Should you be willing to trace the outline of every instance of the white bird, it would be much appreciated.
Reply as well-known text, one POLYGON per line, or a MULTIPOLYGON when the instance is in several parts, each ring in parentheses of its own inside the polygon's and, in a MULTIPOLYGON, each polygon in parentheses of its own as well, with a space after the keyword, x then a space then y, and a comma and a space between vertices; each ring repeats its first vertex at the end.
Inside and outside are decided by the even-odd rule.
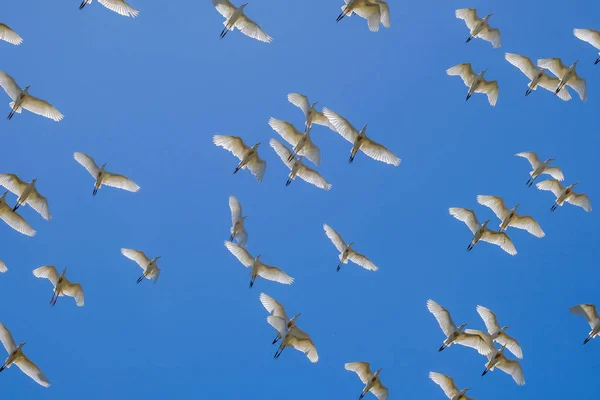
POLYGON ((460 390, 458 388, 455 384, 452 378, 443 374, 435 372, 429 372, 429 378, 438 385, 444 392, 447 397, 452 400, 474 400, 466 395, 467 391, 472 390, 469 388, 467 388, 460 390))
POLYGON ((0 174, 0 186, 2 186, 14 194, 18 196, 17 202, 13 209, 14 212, 22 205, 28 204, 46 220, 50 220, 51 216, 49 210, 47 199, 39 193, 35 185, 36 185, 37 178, 34 179, 29 183, 22 180, 15 174, 0 174))
POLYGON ((259 157, 258 152, 258 148, 261 142, 256 143, 254 146, 250 147, 244 143, 244 142, 239 136, 214 135, 213 138, 213 143, 217 146, 222 147, 230 152, 240 160, 234 172, 235 175, 240 169, 249 169, 251 173, 255 176, 258 182, 262 182, 266 168, 266 162, 259 157))
POLYGON ((250 288, 252 287, 255 281, 258 276, 268 280, 288 285, 293 283, 294 279, 280 269, 276 267, 265 264, 261 261, 261 256, 260 254, 255 258, 244 248, 234 243, 227 241, 224 242, 226 248, 236 257, 241 264, 248 268, 251 268, 250 275, 251 279, 250 284, 250 288))
POLYGON ((106 164, 105 162, 100 168, 91 157, 83 153, 75 152, 74 155, 74 159, 88 171, 95 180, 93 195, 94 197, 103 185, 120 189, 132 192, 137 192, 140 188, 137 184, 130 179, 124 176, 124 175, 112 173, 105 170, 106 164))
POLYGON ((434 301, 430 299, 427 302, 427 309, 433 314, 442 330, 446 336, 446 338, 438 351, 441 351, 455 343, 461 345, 475 349, 482 355, 486 355, 490 353, 490 345, 483 336, 484 332, 476 330, 464 329, 467 324, 463 324, 457 327, 453 321, 449 312, 443 307, 434 301))
POLYGON ((566 187, 562 186, 556 179, 541 181, 537 185, 537 189, 545 191, 550 191, 555 195, 556 199, 554 204, 550 210, 555 211, 558 206, 562 206, 566 202, 582 208, 587 212, 591 212, 592 208, 591 203, 587 195, 575 193, 572 188, 578 184, 577 182, 566 187))
POLYGON ((3 40, 11 44, 16 45, 20 45, 23 41, 22 37, 20 37, 17 33, 4 23, 0 23, 0 40, 3 40))
POLYGON ((306 118, 305 123, 305 127, 312 127, 312 124, 316 124, 328 127, 335 132, 335 129, 324 115, 323 113, 316 110, 315 107, 319 101, 310 104, 308 98, 302 94, 296 93, 289 93, 287 97, 289 102, 294 105, 300 108, 303 112, 306 118))
POLYGON ((269 125, 287 142, 293 147, 292 153, 288 159, 288 161, 292 161, 295 156, 302 156, 306 158, 316 165, 319 165, 321 161, 321 156, 319 148, 313 143, 310 135, 311 131, 311 127, 307 127, 306 131, 304 134, 296 129, 291 123, 281 120, 273 118, 270 118, 269 125))
POLYGON ((221 39, 225 37, 227 33, 235 28, 239 30, 245 35, 257 40, 268 43, 271 43, 273 39, 255 22, 244 14, 244 10, 248 3, 243 4, 239 7, 235 7, 229 0, 213 0, 213 4, 219 13, 225 18, 224 25, 225 26, 220 35, 221 39))
POLYGON ((290 171, 286 185, 287 187, 296 177, 300 177, 303 180, 317 187, 328 191, 332 186, 315 170, 307 166, 302 162, 303 156, 301 156, 297 159, 294 157, 292 152, 284 145, 275 139, 271 139, 269 144, 277 154, 285 165, 290 169, 290 171), (289 161, 291 156, 292 161, 289 161))
POLYGON ((550 70, 560 81, 557 88, 555 90, 556 95, 567 85, 574 89, 579 95, 582 101, 586 101, 587 97, 586 80, 578 76, 575 70, 579 60, 577 60, 569 67, 563 64, 560 58, 550 58, 546 59, 542 59, 538 60, 538 66, 550 70))
POLYGON ((378 31, 380 23, 386 28, 390 28, 391 24, 390 20, 389 7, 388 3, 382 0, 343 0, 346 4, 341 7, 342 11, 335 21, 339 22, 346 16, 350 17, 353 13, 363 18, 367 19, 369 28, 373 32, 378 31))
POLYGON ((564 177, 562 171, 557 167, 549 166, 549 163, 556 159, 550 158, 542 162, 540 160, 535 152, 522 152, 514 155, 527 159, 532 167, 532 171, 529 172, 530 176, 529 180, 526 183, 527 186, 532 186, 536 178, 543 174, 547 174, 551 176, 555 179, 559 181, 563 181, 564 177))
MULTIPOLYGON (((600 50, 600 31, 591 29, 574 29, 573 32, 575 37, 590 44, 596 48, 600 50)), ((600 62, 600 55, 594 62, 595 65, 600 62)))
POLYGON ((477 16, 476 9, 472 8, 464 8, 455 10, 456 18, 464 20, 470 32, 470 34, 466 41, 467 43, 474 38, 479 38, 489 42, 493 45, 494 48, 499 48, 501 45, 500 31, 495 28, 491 28, 488 23, 489 18, 494 14, 488 14, 485 18, 480 18, 477 16))
MULTIPOLYGON (((131 6, 124 0, 98 0, 99 3, 108 9, 117 13, 123 16, 135 18, 139 15, 139 11, 135 9, 131 6)), ((93 0, 83 0, 79 7, 80 10, 84 8, 86 4, 91 4, 93 0)))
POLYGON ((342 263, 346 264, 350 261, 370 271, 377 271, 378 267, 365 256, 352 249, 354 242, 352 242, 347 245, 340 235, 332 228, 328 225, 324 223, 323 227, 326 234, 340 253, 339 256, 340 261, 337 267, 337 271, 340 270, 342 263))
POLYGON ((67 269, 66 267, 59 276, 58 272, 54 266, 43 266, 33 270, 33 275, 37 278, 46 278, 51 282, 54 288, 52 298, 50 303, 53 307, 60 296, 66 296, 73 297, 78 307, 82 307, 84 304, 84 295, 82 287, 79 283, 72 283, 65 276, 67 269))
MULTIPOLYGON (((292 329, 295 325, 295 320, 302 314, 300 313, 296 314, 291 320, 287 315, 283 306, 273 298, 269 296, 262 292, 259 297, 261 302, 265 308, 271 315, 275 317, 282 318, 286 323, 286 329, 288 330, 292 329)), ((271 344, 274 344, 281 339, 281 335, 279 331, 277 331, 277 335, 271 344)))
POLYGON ((446 71, 449 76, 460 76, 465 84, 469 89, 465 100, 469 100, 473 93, 484 93, 488 96, 488 101, 491 106, 496 106, 498 95, 498 90, 499 90, 497 81, 488 81, 483 77, 487 70, 488 69, 483 70, 480 74, 475 74, 470 63, 464 63, 451 67, 446 71))
POLYGON ((367 124, 362 128, 360 132, 342 116, 326 108, 323 108, 323 113, 329 120, 339 134, 353 145, 349 162, 353 162, 356 153, 360 150, 372 159, 396 166, 400 164, 401 160, 385 147, 367 137, 366 132, 367 124))
POLYGON ((28 91, 31 86, 30 85, 23 89, 21 88, 11 76, 0 70, 0 85, 13 101, 9 104, 11 111, 8 116, 9 121, 15 113, 21 113, 23 108, 31 112, 51 119, 57 122, 62 120, 64 117, 56 108, 46 101, 30 95, 28 91))
POLYGON ((0 217, 5 223, 18 232, 31 237, 35 235, 36 231, 27 223, 23 217, 13 210, 13 207, 9 206, 6 201, 6 197, 9 191, 6 191, 0 198, 0 217))
POLYGON ((137 280, 138 285, 144 278, 152 280, 156 283, 159 277, 161 271, 157 264, 157 260, 162 256, 157 256, 152 259, 146 256, 144 252, 138 250, 123 248, 121 250, 121 254, 127 258, 137 263, 142 269, 143 273, 137 280))
POLYGON ((582 304, 571 307, 569 310, 570 313, 581 316, 585 317, 587 321, 590 326, 591 330, 584 342, 585 345, 592 339, 600 335, 600 318, 596 309, 595 305, 591 304, 582 304))
POLYGON ((511 210, 505 204, 503 199, 497 196, 485 195, 478 195, 477 200, 479 204, 489 207, 500 220, 500 231, 505 231, 510 226, 519 229, 525 230, 536 237, 541 238, 545 236, 545 234, 537 221, 530 216, 523 216, 515 213, 520 204, 515 205, 511 210))
POLYGON ((491 338, 493 340, 502 346, 506 346, 510 352, 518 358, 521 359, 523 358, 522 350, 519 344, 515 339, 505 333, 509 326, 500 327, 497 318, 493 312, 487 308, 479 305, 477 305, 476 310, 482 319, 491 338))
MULTIPOLYGON (((546 73, 545 69, 541 69, 535 66, 535 65, 530 58, 520 55, 512 53, 505 53, 505 59, 511 64, 516 67, 531 80, 525 95, 529 95, 532 91, 536 90, 538 86, 554 93, 560 82, 558 78, 551 77, 546 73)), ((566 88, 557 94, 559 98, 565 101, 569 101, 571 98, 570 94, 566 88)))
POLYGON ((464 222, 474 235, 474 236, 466 250, 469 251, 481 240, 501 247, 504 251, 513 256, 517 254, 517 252, 511 240, 505 232, 499 232, 491 230, 487 227, 490 220, 486 220, 483 224, 480 224, 472 210, 463 208, 449 208, 450 215, 462 222, 464 222))
POLYGON ((375 395, 380 400, 388 400, 388 389, 381 382, 379 376, 382 369, 381 367, 374 373, 371 372, 369 362, 351 362, 345 364, 345 369, 356 373, 361 381, 361 382, 366 385, 358 399, 362 399, 369 391, 375 395))
POLYGON ((268 323, 274 328, 275 328, 282 339, 279 347, 274 356, 274 360, 278 358, 286 347, 290 346, 299 351, 303 352, 312 363, 316 363, 319 357, 315 346, 310 336, 295 325, 288 329, 288 324, 283 318, 272 315, 267 318, 268 323))
POLYGON ((242 216, 242 207, 238 199, 234 196, 230 196, 229 201, 229 206, 231 211, 232 225, 230 229, 231 235, 229 240, 233 241, 234 237, 242 247, 246 247, 247 242, 248 238, 248 234, 245 228, 244 223, 247 216, 242 216))
POLYGON ((26 342, 22 342, 17 346, 9 330, 0 322, 0 340, 8 353, 9 354, 4 363, 0 369, 1 373, 5 368, 9 368, 14 364, 24 373, 40 385, 44 387, 50 387, 50 382, 36 365, 23 353, 22 349, 26 342))
POLYGON ((0 260, 0 273, 5 273, 9 270, 8 269, 4 262, 0 260))
POLYGON ((485 370, 482 374, 483 377, 488 371, 493 371, 496 367, 502 371, 510 375, 516 383, 520 386, 524 385, 525 383, 523 372, 519 361, 515 360, 509 360, 503 353, 505 346, 503 345, 501 349, 495 349, 494 353, 487 355, 488 361, 485 366, 485 370))

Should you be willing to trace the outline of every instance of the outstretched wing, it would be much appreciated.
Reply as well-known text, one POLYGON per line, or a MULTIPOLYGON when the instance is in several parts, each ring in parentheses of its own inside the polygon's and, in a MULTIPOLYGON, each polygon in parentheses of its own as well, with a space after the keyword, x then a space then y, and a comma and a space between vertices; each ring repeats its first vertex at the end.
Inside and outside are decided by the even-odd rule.
POLYGON ((267 43, 271 43, 273 39, 256 23, 251 19, 243 14, 239 18, 235 23, 235 27, 239 29, 245 35, 257 40, 267 43))
POLYGON ((134 182, 130 179, 123 175, 106 172, 104 172, 102 180, 102 184, 108 186, 124 190, 131 192, 135 192, 139 191, 140 187, 134 182))
POLYGON ((20 45, 23 41, 23 39, 13 30, 5 24, 1 23, 0 24, 0 40, 3 40, 14 45, 20 45))
POLYGON ((303 133, 298 130, 289 122, 277 119, 271 117, 269 120, 269 125, 287 142, 292 146, 296 146, 297 144, 304 135, 303 133))
POLYGON ((577 29, 576 27, 573 31, 575 37, 590 44, 596 48, 600 50, 600 33, 598 30, 588 29, 577 29))
POLYGON ((476 9, 472 8, 464 8, 462 9, 457 9, 455 12, 456 19, 457 18, 464 20, 469 30, 473 31, 480 20, 481 19, 477 16, 476 9))
POLYGON ((79 152, 74 152, 74 159, 87 170, 90 174, 95 180, 97 178, 100 171, 100 169, 95 162, 91 157, 83 153, 79 152))
POLYGON ((270 296, 262 292, 259 297, 262 304, 269 313, 274 316, 282 318, 289 322, 289 319, 282 304, 280 303, 270 296))
POLYGON ((513 243, 506 233, 502 232, 493 231, 488 229, 482 234, 481 240, 489 243, 494 244, 502 248, 504 251, 513 256, 517 254, 516 250, 513 243))
POLYGON ((497 48, 501 47, 501 38, 499 29, 486 26, 477 34, 477 37, 489 42, 493 45, 493 48, 497 48))
POLYGON ((382 145, 374 141, 369 138, 365 138, 360 146, 360 150, 368 156, 373 159, 390 165, 397 166, 400 164, 401 160, 388 149, 382 145))
POLYGON ((294 164, 294 160, 289 161, 289 158, 292 154, 288 147, 284 145, 275 139, 271 138, 269 143, 270 145, 279 157, 284 164, 291 170, 294 164))
POLYGON ((545 180, 541 182, 537 183, 536 187, 540 190, 545 191, 550 191, 554 194, 556 198, 559 198, 564 190, 563 186, 556 180, 554 179, 550 179, 552 180, 545 180))
POLYGON ((351 362, 345 364, 345 369, 351 371, 355 372, 358 376, 362 383, 366 385, 371 379, 374 376, 370 369, 370 364, 367 362, 351 362))
POLYGON ((11 354, 16 348, 17 346, 10 332, 5 326, 4 324, 0 323, 0 341, 3 345, 7 352, 7 353, 11 354))
POLYGON ((570 196, 566 199, 566 201, 574 205, 582 208, 587 212, 591 212, 592 208, 591 203, 587 195, 583 194, 579 194, 572 192, 570 196))
POLYGON ((429 311, 433 314, 437 321, 444 334, 448 337, 456 331, 456 326, 453 321, 451 317, 449 312, 443 307, 434 301, 430 299, 427 302, 427 307, 429 311))
POLYGON ((290 276, 277 267, 271 266, 265 264, 261 264, 257 271, 258 275, 265 279, 283 284, 288 284, 288 285, 293 283, 294 279, 290 276))
POLYGON ((217 146, 222 147, 230 152, 236 156, 240 160, 244 159, 245 154, 251 149, 244 142, 241 138, 237 136, 219 135, 215 135, 213 138, 213 143, 217 146))
POLYGON ((477 87, 475 91, 477 93, 484 93, 488 96, 488 101, 491 106, 495 106, 497 102, 499 89, 498 84, 496 80, 492 81, 488 81, 484 79, 477 87))
POLYGON ((59 275, 55 267, 53 266, 43 266, 33 270, 33 275, 37 278, 45 278, 49 280, 52 284, 55 288, 56 287, 59 279, 59 275))
POLYGON ((45 117, 53 120, 57 122, 61 121, 64 117, 57 109, 48 102, 31 95, 27 95, 21 104, 21 107, 31 112, 45 117))
POLYGON ((290 93, 287 98, 289 102, 298 107, 302 110, 305 116, 307 116, 310 107, 309 102, 307 97, 301 94, 297 93, 290 93))
POLYGON ((480 229, 480 225, 474 212, 471 209, 452 207, 454 208, 449 208, 450 215, 451 215, 458 220, 465 223, 474 235, 480 229))
POLYGON ((338 133, 348 141, 351 143, 354 143, 359 135, 359 131, 346 119, 340 115, 324 107, 323 109, 323 113, 334 127, 337 133, 338 133))
POLYGON ((74 298, 76 302, 77 306, 82 307, 84 304, 84 293, 81 284, 78 283, 66 282, 63 288, 63 293, 66 295, 74 298))
POLYGON ((530 216, 523 216, 515 214, 511 220, 509 226, 516 227, 514 228, 525 230, 536 237, 541 238, 545 236, 545 234, 538 222, 534 218, 530 216))
POLYGON ((303 164, 299 169, 296 175, 303 180, 319 188, 326 190, 331 190, 329 189, 333 186, 327 182, 317 171, 303 164))
POLYGON ((365 256, 351 249, 348 254, 348 259, 358 265, 368 270, 373 271, 377 271, 378 267, 371 261, 365 256))
POLYGON ((125 0, 98 0, 99 3, 110 10, 115 12, 123 16, 135 18, 139 15, 139 11, 130 6, 125 0))
POLYGON ((477 198, 478 203, 491 209, 497 217, 499 219, 502 221, 509 215, 510 211, 506 206, 502 198, 496 196, 486 195, 478 195, 477 198))
POLYGON ((525 384, 524 375, 521 366, 519 362, 515 360, 508 360, 505 356, 501 356, 500 361, 497 362, 496 367, 499 369, 512 376, 513 380, 517 383, 517 385, 521 386, 525 384))
POLYGON ((22 93, 22 89, 11 76, 4 72, 0 70, 0 85, 11 99, 14 100, 22 93))
POLYGON ((145 271, 150 263, 151 261, 145 254, 145 253, 139 250, 123 248, 121 250, 121 254, 127 258, 135 262, 145 271))
POLYGON ((31 237, 35 235, 36 231, 28 224, 24 218, 5 204, 0 208, 0 218, 8 225, 12 228, 20 233, 31 237))
POLYGON ((537 169, 542 163, 535 152, 521 152, 514 155, 517 156, 527 159, 531 166, 533 170, 537 169))
POLYGON ((452 378, 443 374, 435 372, 430 372, 429 375, 430 379, 438 385, 441 386, 440 387, 448 398, 453 399, 459 392, 459 391, 454 382, 452 378))
POLYGON ((548 58, 546 59, 539 59, 537 63, 539 67, 547 69, 553 74, 559 78, 562 78, 569 68, 563 64, 560 58, 548 58))
POLYGON ((571 307, 569 310, 570 313, 581 316, 585 317, 592 330, 594 329, 597 323, 600 322, 600 318, 597 311, 595 305, 591 304, 582 304, 571 307))
POLYGON ((476 75, 473 71, 470 63, 463 63, 465 64, 460 64, 447 69, 446 73, 450 76, 460 76, 466 86, 470 87, 471 86, 476 75))
MULTIPOLYGON (((516 67, 531 80, 535 78, 539 72, 538 68, 534 64, 529 57, 528 57, 513 53, 506 53, 505 58, 509 63, 516 67)), ((557 83, 558 86, 558 80, 557 83)))
POLYGON ((246 249, 237 244, 228 241, 224 241, 225 247, 246 267, 250 267, 254 264, 254 259, 246 249))
POLYGON ((328 225, 324 223, 323 227, 327 236, 332 242, 336 248, 340 253, 344 252, 347 246, 340 234, 328 225))
POLYGON ((29 185, 25 181, 21 180, 17 175, 13 174, 0 174, 0 186, 4 187, 12 193, 18 196, 22 196, 21 195, 27 187, 29 185))

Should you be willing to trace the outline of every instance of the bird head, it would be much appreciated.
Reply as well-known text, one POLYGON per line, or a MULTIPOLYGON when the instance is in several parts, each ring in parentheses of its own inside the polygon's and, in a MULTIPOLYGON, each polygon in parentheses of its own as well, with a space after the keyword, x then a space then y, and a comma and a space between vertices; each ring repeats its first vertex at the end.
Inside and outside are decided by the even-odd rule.
POLYGON ((549 164, 551 162, 555 160, 556 159, 550 158, 546 160, 545 163, 545 164, 549 164))
POLYGON ((290 321, 290 324, 294 323, 297 318, 302 314, 300 313, 296 314, 290 321))
POLYGON ((487 226, 490 221, 490 219, 489 219, 485 221, 484 222, 482 226, 485 227, 487 226))
POLYGON ((256 143, 253 147, 253 149, 257 149, 260 145, 262 142, 260 142, 256 143))
POLYGON ((67 269, 66 267, 65 267, 62 272, 60 276, 63 277, 65 276, 67 269))
POLYGON ((467 325, 468 324, 463 324, 458 327, 458 332, 462 332, 463 330, 467 325))
POLYGON ((572 67, 575 67, 579 61, 580 60, 576 60, 572 65, 572 67))
POLYGON ((571 188, 571 189, 576 186, 579 182, 576 182, 572 184, 568 187, 571 188))
POLYGON ((520 205, 521 204, 518 204, 514 206, 512 211, 516 211, 520 205))
POLYGON ((20 349, 25 345, 28 343, 26 342, 22 342, 18 345, 18 349, 20 349))
POLYGON ((354 242, 350 242, 347 247, 350 248, 356 243, 354 242))
POLYGON ((243 221, 245 221, 245 220, 247 217, 248 216, 244 216, 240 219, 243 221))
POLYGON ((103 169, 106 167, 107 163, 105 163, 100 167, 103 169))
POLYGON ((481 72, 480 76, 481 74, 482 78, 487 71, 487 69, 485 69, 481 72))
POLYGON ((263 254, 258 254, 255 259, 257 261, 259 261, 262 255, 263 254))
POLYGON ((382 369, 383 368, 379 368, 375 373, 374 376, 378 377, 382 369))
POLYGON ((501 332, 503 332, 508 329, 509 329, 509 326, 504 326, 501 328, 501 332))
POLYGON ((248 4, 249 3, 244 3, 246 4, 242 4, 240 7, 241 9, 245 8, 248 4))
POLYGON ((366 124, 361 130, 359 133, 359 136, 363 135, 366 136, 366 132, 368 124, 366 124))
POLYGON ((25 93, 27 93, 29 89, 31 86, 32 85, 28 85, 24 90, 25 93))
POLYGON ((32 183, 35 183, 36 182, 38 178, 34 178, 32 181, 32 183))
POLYGON ((313 108, 317 105, 318 101, 314 101, 316 102, 312 103, 311 108, 313 108))
POLYGON ((483 19, 486 21, 494 14, 492 13, 490 14, 489 14, 483 19))

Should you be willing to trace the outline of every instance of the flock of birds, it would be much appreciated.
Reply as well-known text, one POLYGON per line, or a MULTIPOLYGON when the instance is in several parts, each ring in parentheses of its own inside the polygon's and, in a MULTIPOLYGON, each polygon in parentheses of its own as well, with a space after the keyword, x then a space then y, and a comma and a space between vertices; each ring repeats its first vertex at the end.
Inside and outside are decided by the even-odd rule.
MULTIPOLYGON (((302 110, 305 118, 303 131, 286 121, 270 117, 268 124, 290 147, 271 137, 269 144, 289 171, 286 185, 299 178, 323 190, 330 190, 332 186, 315 168, 321 161, 320 149, 312 140, 311 131, 316 124, 338 133, 351 144, 349 163, 353 161, 359 151, 377 161, 398 167, 401 160, 391 151, 366 135, 367 123, 359 130, 341 115, 324 107, 320 111, 301 93, 289 93, 288 101, 302 110), (308 160, 313 166, 306 165, 304 159, 308 160)), ((475 307, 487 330, 465 329, 466 324, 457 326, 446 309, 432 300, 427 300, 427 308, 433 314, 446 337, 439 351, 456 344, 473 348, 487 359, 482 376, 497 368, 510 375, 518 385, 524 385, 525 381, 520 362, 505 356, 505 348, 518 359, 524 358, 518 341, 506 333, 508 326, 501 326, 492 310, 479 305, 475 307)), ((498 232, 488 228, 489 218, 481 224, 472 209, 454 207, 449 209, 451 215, 466 224, 474 236, 466 250, 471 250, 480 241, 495 244, 511 255, 518 253, 505 231, 509 227, 525 230, 540 239, 546 235, 533 217, 517 214, 518 204, 510 209, 499 196, 479 195, 476 202, 491 209, 500 221, 498 232)), ((584 102, 587 98, 586 83, 576 72, 577 60, 569 68, 558 58, 539 59, 536 66, 528 57, 506 52, 506 60, 521 70, 530 80, 526 95, 540 87, 552 91, 562 100, 571 100, 566 86, 573 88, 584 102)), ((36 188, 37 179, 27 182, 15 174, 3 173, 0 177, 0 185, 6 189, 0 200, 0 218, 13 229, 27 236, 34 236, 36 232, 17 211, 19 207, 28 205, 47 221, 51 219, 48 201, 36 188), (9 191, 17 197, 12 207, 8 202, 9 191)), ((250 288, 258 277, 283 284, 292 284, 295 279, 279 268, 263 263, 260 255, 254 256, 247 250, 248 236, 241 204, 234 195, 229 200, 232 222, 229 239, 223 245, 245 267, 250 269, 250 288)), ((289 319, 282 303, 262 292, 258 298, 269 315, 266 320, 277 332, 272 344, 279 342, 274 358, 279 358, 286 347, 292 347, 304 353, 311 362, 317 362, 319 358, 316 347, 309 335, 297 326, 298 314, 289 319)), ((577 182, 565 187, 560 183, 565 179, 560 168, 550 165, 552 158, 542 162, 534 152, 523 152, 515 155, 527 159, 532 168, 527 185, 531 187, 540 175, 549 175, 553 178, 537 183, 537 189, 552 192, 556 198, 551 211, 567 202, 591 212, 591 204, 588 196, 572 191, 577 182)), ((12 100, 8 120, 25 110, 59 122, 65 117, 48 102, 29 94, 30 85, 22 89, 10 75, 0 70, 0 85, 12 100)), ((259 142, 250 146, 239 136, 215 135, 212 143, 232 153, 239 160, 233 174, 247 168, 260 183, 266 171, 266 163, 258 154, 259 142)), ((254 39, 269 43, 273 40, 260 26, 245 14, 246 3, 236 7, 228 0, 212 0, 216 9, 225 19, 221 39, 235 29, 254 39)), ((382 0, 346 0, 336 21, 355 15, 367 20, 370 31, 378 31, 380 24, 387 28, 391 27, 388 3, 382 0)), ((48 387, 50 382, 36 365, 23 353, 24 342, 17 345, 8 329, 0 322, 0 340, 9 354, 0 371, 14 364, 40 385, 48 387)), ((76 151, 74 158, 94 178, 93 195, 104 185, 136 193, 140 188, 134 181, 123 175, 106 171, 106 163, 100 167, 90 156, 76 151)), ((61 272, 53 265, 33 269, 34 277, 48 279, 53 287, 51 305, 55 305, 60 296, 73 297, 77 306, 84 306, 84 292, 81 284, 68 281, 65 268, 61 272)), ((470 63, 448 68, 447 75, 460 75, 468 89, 467 100, 475 93, 485 93, 493 107, 498 97, 498 82, 484 79, 485 71, 475 75, 470 63)), ((489 26, 490 14, 483 18, 478 17, 475 8, 456 9, 456 17, 465 21, 469 31, 468 42, 475 38, 486 40, 496 48, 501 46, 500 30, 489 26)), ((337 270, 350 261, 369 271, 377 271, 378 267, 366 256, 353 249, 354 242, 347 243, 331 226, 323 224, 324 232, 339 253, 337 270)), ((370 392, 381 400, 388 399, 388 390, 380 380, 381 367, 373 372, 368 362, 350 362, 345 364, 345 369, 356 373, 364 385, 360 398, 370 392)), ((143 251, 123 248, 120 253, 143 269, 137 283, 147 279, 157 282, 160 272, 157 261, 160 257, 149 258, 143 251)), ((437 372, 430 372, 429 376, 451 400, 469 400, 466 394, 470 388, 459 390, 452 378, 437 372)), ((570 308, 570 313, 585 317, 592 329, 584 343, 600 334, 600 318, 593 304, 581 304, 570 308)), ((140 13, 123 0, 97 0, 105 7, 123 16, 136 17, 140 13)), ((574 36, 600 49, 600 32, 589 29, 574 29, 574 36)), ((0 40, 19 46, 24 40, 6 24, 0 23, 0 40)), ((0 260, 0 273, 9 270, 0 260)), ((81 10, 93 0, 83 0, 81 10)))

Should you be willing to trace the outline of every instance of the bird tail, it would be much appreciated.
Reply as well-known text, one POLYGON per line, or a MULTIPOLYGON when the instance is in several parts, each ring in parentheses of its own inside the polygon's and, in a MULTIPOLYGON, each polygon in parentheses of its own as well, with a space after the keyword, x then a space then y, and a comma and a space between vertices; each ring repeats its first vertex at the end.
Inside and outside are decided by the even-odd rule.
MULTIPOLYGON (((14 110, 14 112, 19 113, 23 112, 22 111, 22 107, 17 108, 19 109, 14 110)), ((11 109, 14 109, 15 103, 14 101, 9 104, 9 105, 11 109)))

